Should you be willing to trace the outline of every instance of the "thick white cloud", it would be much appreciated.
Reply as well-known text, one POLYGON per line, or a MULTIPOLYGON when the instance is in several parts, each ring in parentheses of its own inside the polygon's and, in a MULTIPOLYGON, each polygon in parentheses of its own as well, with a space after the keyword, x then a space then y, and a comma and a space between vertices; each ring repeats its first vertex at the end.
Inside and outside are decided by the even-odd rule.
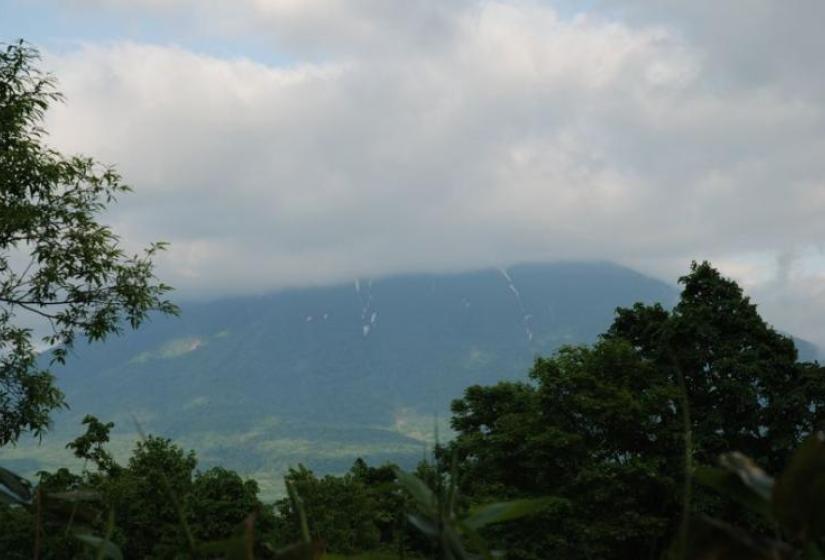
MULTIPOLYGON (((825 45, 815 25, 824 11, 813 0, 792 13, 776 1, 749 2, 751 18, 712 2, 602 2, 602 12, 564 17, 549 4, 526 2, 245 1, 234 3, 202 2, 193 17, 194 1, 129 3, 129 9, 157 10, 166 17, 188 18, 199 33, 224 38, 246 32, 290 54, 291 63, 277 68, 244 59, 219 59, 175 47, 124 42, 93 44, 48 55, 69 101, 49 114, 53 143, 66 150, 86 152, 117 165, 138 192, 123 199, 112 218, 129 241, 169 240, 173 246, 163 261, 163 277, 189 294, 252 291, 414 270, 449 270, 537 259, 611 259, 672 277, 685 271, 690 259, 710 258, 751 285, 778 324, 822 342, 823 322, 809 311, 825 309, 817 248, 825 233, 825 127, 822 105, 825 84, 818 59, 825 45), (794 254, 793 274, 778 274, 794 254)), ((118 0, 84 0, 113 10, 118 0)))

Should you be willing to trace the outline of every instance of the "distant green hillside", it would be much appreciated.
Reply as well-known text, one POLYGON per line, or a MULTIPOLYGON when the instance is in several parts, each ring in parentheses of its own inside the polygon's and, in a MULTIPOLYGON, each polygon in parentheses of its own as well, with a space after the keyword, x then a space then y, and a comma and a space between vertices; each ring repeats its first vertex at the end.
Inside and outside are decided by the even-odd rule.
POLYGON ((56 430, 39 450, 26 445, 0 452, 0 459, 25 471, 70 458, 61 446, 80 431, 80 420, 87 412, 118 424, 118 444, 124 453, 134 439, 134 416, 147 432, 168 436, 196 449, 204 465, 219 463, 275 484, 286 465, 303 462, 320 472, 345 470, 359 454, 374 462, 389 459, 409 464, 421 459, 433 434, 436 416, 446 422, 449 403, 471 384, 523 377, 535 356, 548 354, 563 344, 591 341, 610 324, 614 308, 638 301, 672 303, 677 295, 673 287, 611 263, 522 265, 455 275, 404 276, 328 287, 285 291, 265 296, 185 304, 180 319, 158 319, 141 330, 77 352, 58 376, 72 409, 57 417, 56 430))

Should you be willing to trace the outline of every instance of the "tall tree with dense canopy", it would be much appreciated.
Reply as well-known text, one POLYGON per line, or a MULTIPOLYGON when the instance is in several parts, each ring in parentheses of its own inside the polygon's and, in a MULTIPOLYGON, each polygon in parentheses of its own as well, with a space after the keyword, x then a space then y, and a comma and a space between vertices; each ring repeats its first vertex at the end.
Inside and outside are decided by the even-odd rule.
MULTIPOLYGON (((459 434, 452 445, 459 458, 466 492, 480 501, 493 497, 551 495, 570 499, 571 509, 498 529, 499 533, 492 533, 515 558, 543 558, 553 554, 566 558, 658 558, 671 539, 680 520, 684 498, 685 459, 684 395, 690 407, 690 456, 695 463, 713 464, 720 453, 738 449, 778 472, 802 439, 822 426, 825 398, 825 372, 817 363, 800 363, 792 340, 769 327, 735 282, 724 278, 707 263, 693 264, 690 274, 680 279, 683 289, 679 303, 670 311, 658 305, 618 309, 613 325, 594 346, 564 348, 552 358, 536 360, 528 382, 508 382, 489 387, 473 386, 453 406, 453 426, 459 434)), ((692 509, 711 512, 735 507, 696 490, 692 509)))
MULTIPOLYGON (((375 548, 379 543, 380 533, 374 522, 377 516, 378 508, 374 496, 370 494, 363 480, 349 473, 341 477, 331 476, 318 477, 311 471, 300 465, 297 469, 290 469, 285 478, 286 484, 292 485, 303 504, 312 537, 323 540, 328 551, 339 553, 351 553, 375 548)), ((276 510, 282 521, 278 530, 279 540, 283 543, 295 542, 301 537, 296 524, 297 514, 292 503, 286 498, 275 503, 276 510)))
POLYGON ((632 309, 620 309, 606 337, 629 341, 644 359, 674 378, 677 368, 683 373, 689 398, 695 436, 695 457, 699 462, 713 462, 720 453, 734 450, 744 452, 772 472, 780 472, 793 451, 806 436, 821 428, 825 415, 825 376, 819 364, 799 362, 794 340, 777 332, 762 320, 755 306, 734 281, 724 278, 707 263, 693 263, 690 274, 680 279, 684 287, 679 302, 670 313, 658 305, 648 306, 637 304, 632 309))
POLYGON ((194 451, 186 451, 166 438, 150 436, 144 440, 138 442, 126 467, 115 476, 102 482, 103 493, 115 514, 115 525, 125 529, 123 548, 136 558, 157 557, 174 557, 173 552, 186 551, 186 537, 180 522, 180 515, 187 496, 191 493, 197 461, 194 451))
POLYGON ((121 330, 124 322, 136 329, 154 309, 169 314, 177 310, 165 297, 170 288, 154 278, 152 257, 164 244, 152 244, 140 255, 126 255, 115 232, 99 221, 101 213, 121 194, 129 190, 114 170, 84 156, 66 156, 46 146, 42 121, 50 104, 61 99, 53 78, 37 69, 38 52, 21 42, 0 49, 0 446, 17 440, 25 430, 40 435, 49 425, 51 411, 65 403, 48 367, 41 366, 31 330, 22 325, 34 317, 50 327, 44 342, 52 348, 52 361, 62 362, 78 336, 95 342, 121 330))

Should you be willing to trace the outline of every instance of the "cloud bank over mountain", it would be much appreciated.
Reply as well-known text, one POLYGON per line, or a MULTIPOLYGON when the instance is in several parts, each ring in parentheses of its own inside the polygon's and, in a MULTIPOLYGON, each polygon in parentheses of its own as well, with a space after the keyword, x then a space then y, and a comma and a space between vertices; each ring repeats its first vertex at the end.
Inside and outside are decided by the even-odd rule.
POLYGON ((89 29, 53 30, 45 42, 48 66, 59 78, 68 102, 49 113, 52 142, 63 150, 89 153, 116 164, 137 192, 123 199, 111 218, 126 239, 139 243, 161 238, 173 243, 160 272, 187 295, 237 293, 412 271, 446 271, 538 260, 606 258, 672 279, 685 272, 690 259, 711 259, 727 273, 746 282, 776 325, 822 342, 825 338, 822 241, 825 237, 825 147, 823 37, 817 26, 825 16, 825 4, 802 0, 791 9, 777 0, 731 3, 613 0, 587 2, 472 1, 428 2, 243 0, 238 2, 75 0, 69 3, 38 2, 50 10, 75 10, 90 17, 89 29), (94 33, 95 21, 122 22, 138 16, 145 22, 164 22, 166 30, 150 36, 124 23, 120 32, 94 33))

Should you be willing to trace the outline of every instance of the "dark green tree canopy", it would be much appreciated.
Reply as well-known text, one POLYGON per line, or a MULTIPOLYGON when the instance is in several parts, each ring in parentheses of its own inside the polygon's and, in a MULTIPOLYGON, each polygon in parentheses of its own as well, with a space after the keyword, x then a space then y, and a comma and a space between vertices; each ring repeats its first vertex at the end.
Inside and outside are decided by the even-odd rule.
POLYGON ((680 279, 684 287, 679 302, 670 313, 658 306, 635 305, 632 309, 619 309, 606 338, 627 340, 636 347, 640 355, 673 378, 675 367, 681 368, 686 382, 696 437, 696 458, 702 462, 712 462, 722 453, 737 449, 745 453, 773 472, 778 472, 787 461, 793 449, 808 435, 821 428, 825 415, 825 376, 818 364, 800 362, 792 339, 777 332, 760 317, 755 306, 736 283, 723 277, 707 263, 692 263, 690 274, 680 279))
POLYGON ((119 195, 129 190, 115 171, 85 156, 66 156, 46 146, 42 120, 50 104, 61 99, 52 77, 37 70, 38 52, 21 42, 0 49, 0 446, 17 440, 25 430, 39 435, 49 426, 50 412, 65 403, 49 370, 40 364, 30 329, 21 326, 23 320, 39 319, 51 329, 43 342, 51 348, 53 361, 62 362, 78 336, 95 342, 120 331, 125 323, 136 329, 153 310, 175 313, 177 308, 165 298, 170 288, 154 279, 152 257, 164 244, 153 244, 140 255, 126 255, 115 232, 99 221, 100 215, 119 195))
POLYGON ((194 451, 185 451, 169 439, 151 436, 138 442, 126 466, 116 475, 102 482, 103 491, 115 513, 115 521, 118 526, 129 527, 128 541, 124 544, 136 558, 157 557, 173 557, 168 551, 185 549, 185 539, 182 529, 178 526, 179 512, 177 505, 191 492, 193 475, 198 464, 194 451))
MULTIPOLYGON (((286 483, 292 485, 300 498, 305 509, 311 535, 323 539, 330 552, 349 553, 373 548, 379 543, 380 533, 373 521, 377 511, 377 504, 362 480, 350 473, 340 477, 328 475, 320 478, 301 465, 296 469, 290 469, 285 478, 286 483)), ((282 521, 278 532, 284 542, 294 542, 301 536, 296 523, 297 515, 290 500, 284 499, 276 502, 275 507, 282 521)))
MULTIPOLYGON (((692 421, 693 444, 691 453, 697 463, 714 464, 721 453, 738 450, 779 471, 805 436, 821 428, 825 403, 825 372, 817 363, 800 363, 792 340, 769 327, 736 283, 723 277, 707 263, 692 265, 690 274, 680 279, 683 289, 679 303, 670 311, 658 305, 619 309, 611 327, 593 347, 566 347, 551 358, 537 360, 526 383, 505 382, 489 387, 473 386, 453 406, 453 426, 458 434, 451 447, 458 455, 464 489, 476 499, 551 495, 569 499, 573 509, 561 516, 547 515, 524 522, 501 533, 502 545, 517 558, 544 558, 551 552, 564 558, 657 558, 669 541, 681 516, 682 484, 684 477, 684 436, 679 374, 683 374, 692 421)), ((731 506, 700 492, 693 501, 696 510, 714 513, 731 506)))
POLYGON ((67 444, 66 448, 71 450, 75 456, 95 465, 100 473, 115 473, 120 468, 112 456, 103 446, 110 441, 109 434, 115 424, 111 422, 103 423, 94 416, 86 415, 82 422, 87 428, 86 433, 67 444))

